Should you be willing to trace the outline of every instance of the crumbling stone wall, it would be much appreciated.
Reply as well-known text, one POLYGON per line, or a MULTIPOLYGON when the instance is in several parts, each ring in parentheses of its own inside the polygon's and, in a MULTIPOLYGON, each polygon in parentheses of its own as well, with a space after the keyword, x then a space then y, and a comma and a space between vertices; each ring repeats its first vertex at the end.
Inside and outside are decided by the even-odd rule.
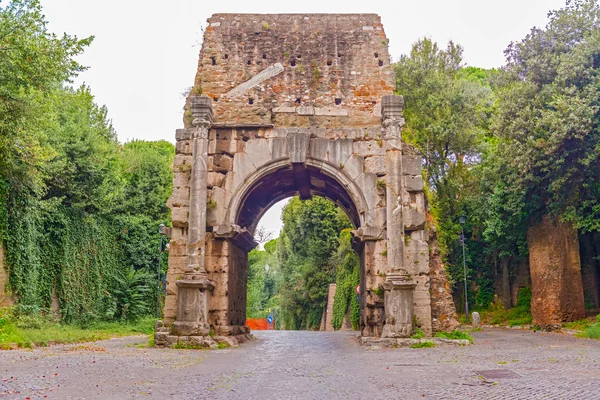
MULTIPOLYGON (((208 321, 217 334, 230 335, 245 333, 245 297, 247 270, 247 253, 255 244, 252 235, 261 216, 276 201, 297 194, 305 200, 316 194, 331 199, 347 212, 354 225, 355 248, 361 259, 361 327, 363 336, 380 336, 386 319, 382 286, 392 271, 401 271, 415 286, 411 294, 417 323, 426 334, 432 334, 430 266, 425 219, 426 208, 421 173, 421 158, 411 146, 400 142, 402 98, 392 96, 395 79, 380 18, 372 14, 327 15, 317 14, 267 15, 217 14, 209 18, 195 82, 184 117, 185 128, 177 131, 173 194, 169 201, 173 222, 166 303, 164 313, 166 324, 173 323, 177 312, 177 282, 185 268, 190 202, 190 181, 195 141, 199 141, 200 126, 209 126, 206 139, 206 227, 204 260, 207 274, 213 285, 208 302, 208 321), (191 108, 192 99, 201 94, 212 99, 212 111, 191 108), (391 235, 388 219, 402 217, 400 226, 393 224, 396 234, 391 235), (382 99, 388 96, 388 104, 383 108, 382 99), (385 204, 393 200, 390 210, 385 204), (389 242, 399 247, 390 249, 389 242)), ((203 100, 197 107, 209 107, 203 100)))
POLYGON ((322 128, 366 127, 380 125, 378 111, 382 95, 392 94, 395 83, 387 47, 387 40, 379 16, 371 14, 351 15, 297 14, 252 15, 248 14, 214 14, 208 21, 193 92, 211 97, 214 102, 216 120, 227 124, 273 124, 277 126, 318 126, 322 128))
POLYGON ((447 278, 447 273, 441 256, 441 252, 435 231, 430 233, 430 244, 429 248, 430 264, 431 294, 431 302, 432 328, 433 332, 452 331, 460 325, 457 317, 455 304, 452 297, 450 284, 447 278))
POLYGON ((532 310, 533 323, 548 328, 560 327, 560 323, 581 319, 585 316, 578 237, 575 228, 568 223, 556 222, 545 216, 541 222, 529 228, 527 238, 530 260, 530 269, 532 285, 532 310))

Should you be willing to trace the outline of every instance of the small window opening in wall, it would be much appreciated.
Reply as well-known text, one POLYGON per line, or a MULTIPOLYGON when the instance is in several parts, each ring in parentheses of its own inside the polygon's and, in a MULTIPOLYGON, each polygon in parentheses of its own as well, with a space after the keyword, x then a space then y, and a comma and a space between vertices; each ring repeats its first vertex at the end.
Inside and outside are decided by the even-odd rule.
POLYGON ((341 58, 342 56, 343 55, 339 52, 338 51, 337 57, 341 58))
POLYGON ((336 105, 340 105, 342 101, 342 99, 340 98, 335 98, 335 103, 336 105))
POLYGON ((263 53, 262 58, 264 59, 268 58, 267 57, 266 53, 263 53))
POLYGON ((224 59, 228 59, 228 54, 225 54, 224 57, 224 59))
POLYGON ((301 102, 301 98, 296 98, 295 102, 296 104, 300 104, 301 102))
POLYGON ((296 58, 301 59, 301 55, 297 55, 296 58))
POLYGON ((218 102, 219 98, 218 97, 214 97, 213 100, 214 102, 218 102))
POLYGON ((252 64, 252 60, 248 60, 247 63, 248 67, 249 66, 252 64))
POLYGON ((374 54, 375 59, 376 58, 380 57, 379 56, 379 55, 376 51, 374 54))
POLYGON ((327 66, 331 66, 332 65, 332 61, 330 60, 327 61, 327 66))
POLYGON ((254 104, 254 99, 253 98, 249 98, 248 101, 248 102, 250 105, 254 104))
POLYGON ((295 66, 296 64, 295 58, 294 60, 293 58, 290 62, 291 67, 292 66, 295 66))
POLYGON ((380 66, 383 66, 383 60, 380 59, 378 62, 379 67, 380 66))
POLYGON ((376 105, 378 103, 376 101, 372 101, 372 105, 376 105))
POLYGON ((212 65, 216 65, 216 59, 214 55, 213 57, 212 55, 211 60, 212 65))

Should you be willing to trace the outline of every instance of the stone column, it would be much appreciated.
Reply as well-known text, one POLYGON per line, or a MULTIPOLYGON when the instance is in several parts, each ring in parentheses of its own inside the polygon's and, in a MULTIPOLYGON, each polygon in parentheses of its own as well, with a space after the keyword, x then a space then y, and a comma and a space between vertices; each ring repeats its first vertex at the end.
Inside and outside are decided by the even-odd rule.
POLYGON ((403 97, 391 95, 382 97, 382 123, 384 138, 391 146, 386 153, 386 223, 387 255, 388 267, 385 281, 381 286, 384 291, 385 323, 382 334, 383 337, 407 337, 412 334, 413 324, 413 291, 416 285, 410 278, 404 265, 404 224, 402 194, 402 152, 401 129, 404 124, 402 113, 404 102, 403 97))
POLYGON ((177 316, 172 328, 172 334, 179 336, 208 336, 210 327, 208 321, 208 300, 209 292, 213 287, 205 268, 205 248, 206 226, 208 150, 208 135, 212 122, 212 107, 210 98, 206 97, 192 96, 190 105, 193 118, 192 150, 192 165, 190 183, 190 201, 188 223, 188 242, 187 246, 188 262, 183 278, 177 281, 177 316))

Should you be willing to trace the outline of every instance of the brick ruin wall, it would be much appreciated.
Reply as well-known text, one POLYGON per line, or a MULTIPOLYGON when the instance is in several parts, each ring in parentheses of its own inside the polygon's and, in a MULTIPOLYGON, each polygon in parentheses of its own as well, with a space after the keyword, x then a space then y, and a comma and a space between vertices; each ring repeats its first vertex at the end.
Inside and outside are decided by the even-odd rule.
POLYGON ((532 315, 534 324, 549 328, 560 327, 561 323, 581 319, 585 316, 578 236, 575 228, 567 223, 554 222, 546 215, 541 222, 529 228, 527 238, 530 262, 530 270, 532 285, 532 315))
MULTIPOLYGON (((379 16, 370 14, 352 15, 293 14, 289 15, 249 15, 217 14, 209 18, 200 55, 198 71, 192 93, 206 95, 212 98, 216 124, 272 124, 279 127, 300 127, 313 126, 321 128, 371 127, 380 125, 380 102, 382 96, 393 94, 395 79, 388 52, 388 44, 379 16), (277 75, 271 76, 244 93, 230 91, 274 65, 273 75, 279 71, 278 63, 282 69, 277 75)), ((186 126, 191 122, 188 114, 186 126)))
MULTIPOLYGON (((379 288, 386 274, 385 207, 385 191, 377 184, 386 177, 386 154, 391 145, 382 139, 381 116, 381 98, 393 94, 395 78, 387 48, 388 43, 379 16, 371 14, 326 15, 316 14, 280 15, 217 14, 209 18, 200 55, 197 75, 190 95, 207 95, 213 100, 214 119, 208 140, 208 192, 206 268, 215 285, 209 304, 209 321, 214 326, 240 325, 245 317, 247 263, 246 250, 218 233, 218 227, 231 223, 229 207, 242 186, 265 166, 283 157, 294 157, 296 138, 310 137, 306 156, 337 169, 331 174, 342 176, 364 192, 367 204, 359 217, 344 190, 339 189, 315 168, 308 172, 307 180, 312 193, 331 198, 346 210, 353 221, 374 236, 365 242, 361 254, 362 294, 361 303, 364 308, 363 334, 379 336, 383 322, 383 302, 379 288)), ((403 202, 408 205, 405 213, 406 245, 404 264, 417 284, 414 294, 415 313, 419 324, 426 333, 431 333, 432 308, 441 303, 430 304, 430 291, 439 293, 440 288, 431 286, 428 242, 429 237, 425 224, 426 206, 420 169, 420 157, 410 145, 403 145, 404 179, 403 202)), ((165 323, 173 322, 176 312, 176 280, 182 276, 187 261, 186 247, 191 161, 191 113, 188 108, 184 114, 185 129, 177 131, 173 194, 169 201, 173 223, 167 280, 167 297, 164 311, 165 323)), ((266 177, 252 194, 235 222, 251 231, 263 212, 277 200, 293 195, 294 178, 289 169, 266 177)), ((444 291, 448 289, 444 276, 433 282, 444 291)), ((446 299, 439 314, 451 313, 446 299)))

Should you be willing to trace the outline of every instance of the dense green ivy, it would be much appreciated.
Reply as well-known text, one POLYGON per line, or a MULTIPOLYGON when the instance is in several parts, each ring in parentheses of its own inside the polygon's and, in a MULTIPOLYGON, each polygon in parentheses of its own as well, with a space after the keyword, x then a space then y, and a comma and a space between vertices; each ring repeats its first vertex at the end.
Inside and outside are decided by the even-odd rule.
POLYGON ((0 84, 0 244, 6 248, 5 266, 9 274, 9 292, 21 306, 33 309, 49 309, 57 299, 60 316, 67 322, 84 322, 99 319, 132 319, 153 312, 158 295, 159 223, 169 224, 169 212, 165 204, 172 189, 172 163, 175 149, 171 143, 134 141, 123 145, 119 144, 105 107, 97 105, 89 88, 84 86, 75 89, 66 85, 84 68, 74 60, 94 38, 79 39, 65 34, 61 38, 49 32, 38 0, 13 0, 0 5, 1 69, 0 84))
POLYGON ((349 229, 345 229, 340 234, 338 249, 332 258, 332 261, 336 268, 336 293, 334 298, 332 322, 333 328, 337 330, 341 328, 347 313, 350 312, 350 321, 354 330, 358 329, 360 317, 360 306, 356 298, 355 288, 360 282, 360 261, 357 255, 351 247, 351 234, 349 229))

